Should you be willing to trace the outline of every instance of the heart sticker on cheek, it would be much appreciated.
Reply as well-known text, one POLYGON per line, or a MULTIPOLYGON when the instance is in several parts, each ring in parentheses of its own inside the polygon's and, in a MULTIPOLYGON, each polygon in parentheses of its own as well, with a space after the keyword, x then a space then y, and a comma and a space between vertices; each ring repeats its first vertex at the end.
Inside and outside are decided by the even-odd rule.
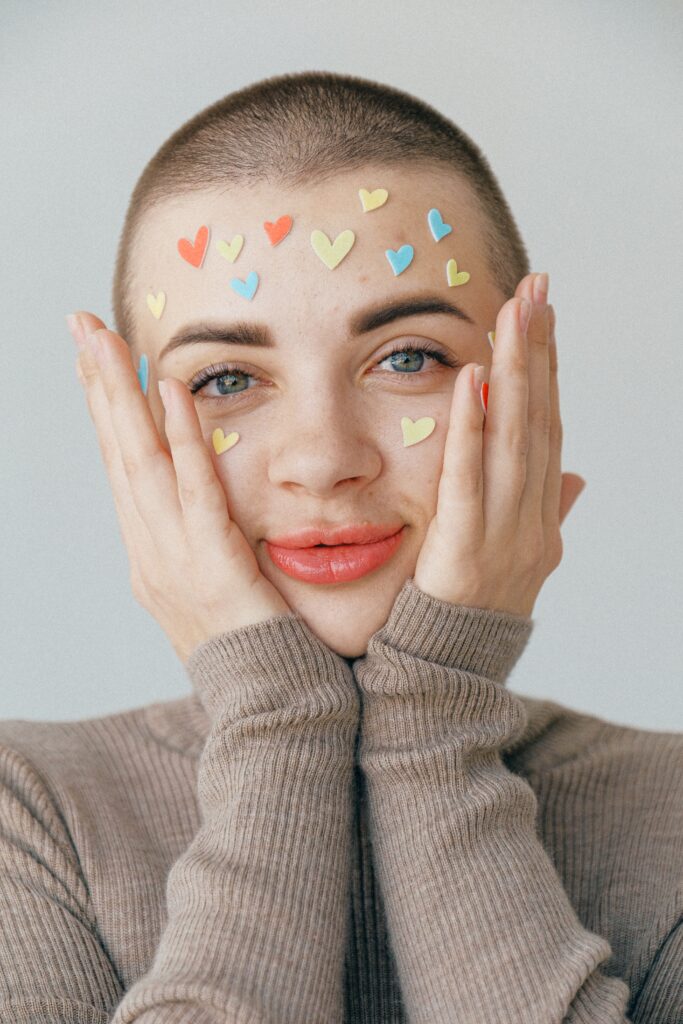
POLYGON ((235 445, 240 437, 239 433, 234 431, 226 436, 221 428, 217 427, 213 432, 212 437, 212 441, 215 452, 219 455, 227 451, 235 445))
POLYGON ((401 426, 403 437, 403 446, 407 447, 415 444, 430 436, 435 428, 435 420, 431 417, 427 416, 414 421, 408 417, 401 417, 401 426))

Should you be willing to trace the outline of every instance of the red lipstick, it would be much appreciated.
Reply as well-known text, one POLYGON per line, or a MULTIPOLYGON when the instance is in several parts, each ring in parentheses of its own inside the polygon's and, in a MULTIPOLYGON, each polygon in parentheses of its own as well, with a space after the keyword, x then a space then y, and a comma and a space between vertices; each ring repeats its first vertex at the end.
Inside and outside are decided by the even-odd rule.
POLYGON ((290 577, 311 583, 328 583, 345 582, 359 578, 373 571, 388 560, 400 545, 404 535, 403 524, 350 524, 346 526, 323 529, 309 528, 289 534, 267 539, 265 545, 269 555, 274 564, 290 577))

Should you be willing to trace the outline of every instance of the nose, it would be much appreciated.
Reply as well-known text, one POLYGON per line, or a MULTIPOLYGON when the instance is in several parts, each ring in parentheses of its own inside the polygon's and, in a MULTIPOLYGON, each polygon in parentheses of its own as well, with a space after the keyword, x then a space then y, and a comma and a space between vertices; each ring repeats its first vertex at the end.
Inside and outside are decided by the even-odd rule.
POLYGON ((368 413, 371 400, 368 395, 355 398, 342 389, 324 386, 301 396, 292 396, 283 412, 283 437, 270 459, 269 478, 273 485, 301 489, 318 496, 329 495, 343 484, 366 484, 374 480, 381 470, 381 454, 368 413))

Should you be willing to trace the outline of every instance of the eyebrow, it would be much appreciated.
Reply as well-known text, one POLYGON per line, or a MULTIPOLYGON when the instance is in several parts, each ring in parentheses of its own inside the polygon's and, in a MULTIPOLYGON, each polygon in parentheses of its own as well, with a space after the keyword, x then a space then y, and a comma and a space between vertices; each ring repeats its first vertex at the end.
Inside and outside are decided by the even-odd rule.
MULTIPOLYGON (((398 320, 421 315, 450 315, 463 322, 474 324, 472 318, 461 308, 439 296, 416 296, 385 304, 375 305, 354 314, 349 321, 349 332, 352 337, 359 337, 398 320)), ((240 321, 222 325, 197 323, 181 328, 171 339, 161 351, 158 358, 162 358, 178 347, 191 344, 211 342, 268 348, 275 348, 276 344, 269 327, 264 324, 240 321)))

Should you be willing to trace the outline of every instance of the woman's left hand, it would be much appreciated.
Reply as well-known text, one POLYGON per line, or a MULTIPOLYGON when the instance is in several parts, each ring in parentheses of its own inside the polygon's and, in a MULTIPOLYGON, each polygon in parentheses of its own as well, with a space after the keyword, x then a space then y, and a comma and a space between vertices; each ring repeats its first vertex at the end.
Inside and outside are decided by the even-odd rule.
POLYGON ((562 427, 560 418, 554 312, 542 290, 548 276, 531 273, 520 282, 513 297, 498 311, 486 418, 473 377, 475 363, 467 365, 459 374, 454 388, 435 517, 431 522, 417 560, 413 581, 422 591, 446 602, 530 616, 543 583, 560 563, 563 551, 560 526, 586 483, 580 476, 561 472, 562 427), (532 303, 527 331, 520 324, 524 297, 532 303))

